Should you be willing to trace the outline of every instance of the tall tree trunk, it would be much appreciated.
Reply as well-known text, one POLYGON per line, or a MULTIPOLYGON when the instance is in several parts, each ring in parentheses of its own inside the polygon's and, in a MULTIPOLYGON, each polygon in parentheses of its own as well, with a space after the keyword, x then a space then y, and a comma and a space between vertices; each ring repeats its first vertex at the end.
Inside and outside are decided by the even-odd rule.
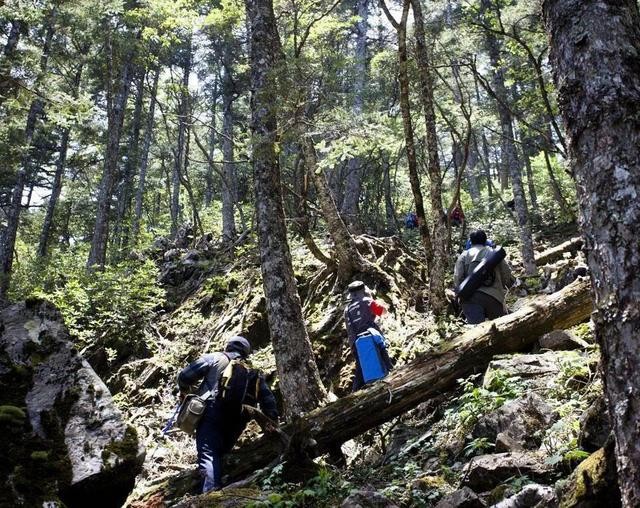
POLYGON ((113 43, 114 31, 108 28, 107 43, 108 50, 111 54, 108 60, 109 72, 107 79, 107 141, 102 178, 100 183, 94 229, 87 265, 90 269, 93 266, 103 267, 106 261, 106 256, 108 241, 110 213, 114 182, 116 175, 119 156, 119 147, 124 118, 132 79, 132 52, 125 56, 121 64, 121 71, 118 77, 114 76, 113 51, 113 43))
POLYGON ((222 211, 223 227, 222 232, 223 242, 230 243, 234 241, 237 235, 235 220, 236 182, 236 171, 234 161, 234 132, 233 128, 234 118, 233 108, 235 89, 232 73, 232 55, 233 47, 229 44, 225 44, 224 53, 224 72, 222 88, 223 100, 223 136, 222 145, 223 159, 222 204, 222 211))
POLYGON ((431 238, 425 212, 423 199, 418 172, 413 126, 411 117, 409 95, 408 58, 406 34, 407 19, 411 0, 404 0, 402 15, 399 23, 394 19, 383 0, 380 0, 380 4, 385 14, 396 30, 398 39, 398 79, 400 91, 400 104, 402 116, 410 183, 414 199, 418 221, 418 226, 428 266, 431 267, 433 260, 433 251, 431 238))
MULTIPOLYGON (((29 177, 30 162, 33 140, 37 123, 45 109, 42 99, 38 98, 31 103, 22 139, 24 150, 12 192, 11 202, 7 216, 7 226, 0 239, 0 307, 7 299, 7 295, 10 285, 11 270, 13 265, 14 252, 20 218, 24 189, 29 177)), ((39 65, 39 74, 36 85, 40 84, 47 71, 52 41, 55 30, 56 9, 54 7, 48 19, 46 33, 39 65)))
POLYGON ((535 187, 533 172, 529 156, 525 153, 523 155, 526 171, 528 192, 532 210, 535 215, 539 215, 539 208, 537 199, 537 195, 535 187))
POLYGON ((177 143, 174 153, 174 162, 172 176, 172 187, 170 213, 171 215, 171 238, 175 238, 177 232, 181 214, 180 205, 180 197, 181 179, 186 157, 185 149, 186 135, 189 107, 189 90, 188 86, 192 63, 192 41, 191 34, 186 42, 186 52, 183 67, 183 75, 181 84, 180 99, 180 103, 178 109, 178 118, 179 118, 177 143))
MULTIPOLYGON (((356 49, 354 57, 354 99, 352 111, 355 118, 361 118, 363 113, 365 88, 367 75, 367 40, 368 18, 368 0, 357 0, 357 7, 359 20, 356 24, 356 49)), ((359 157, 354 157, 349 160, 344 194, 341 209, 343 219, 351 231, 360 232, 359 209, 359 204, 362 187, 363 160, 359 157)))
POLYGON ((214 164, 215 148, 217 140, 217 134, 216 130, 217 122, 217 109, 218 87, 218 77, 216 76, 214 81, 213 98, 211 109, 211 123, 209 141, 209 155, 205 180, 206 185, 204 195, 204 203, 207 208, 210 206, 213 199, 214 173, 214 164))
POLYGON ((593 316, 597 338, 602 348, 607 398, 615 435, 618 475, 623 506, 629 508, 640 506, 640 376, 640 353, 639 346, 640 328, 639 293, 640 253, 637 242, 640 237, 640 50, 640 16, 636 0, 602 2, 591 0, 544 0, 543 11, 547 30, 550 36, 550 57, 559 94, 559 102, 569 139, 569 152, 573 165, 580 207, 580 220, 591 277, 596 310, 593 316))
POLYGON ((120 191, 118 195, 117 214, 114 235, 114 242, 115 259, 121 259, 123 249, 127 246, 129 240, 129 234, 128 229, 125 223, 127 214, 130 210, 133 191, 133 186, 134 174, 138 166, 139 158, 139 146, 144 94, 144 86, 146 70, 139 71, 136 97, 130 135, 127 152, 127 156, 122 177, 120 191))
POLYGON ((26 29, 24 22, 20 20, 13 20, 11 23, 11 28, 5 45, 3 51, 3 57, 0 61, 0 104, 1 106, 11 93, 15 86, 11 78, 12 63, 15 59, 16 51, 21 33, 26 29))
MULTIPOLYGON (((511 112, 506 105, 508 101, 508 95, 504 80, 504 69, 500 61, 500 50, 498 40, 492 32, 486 31, 487 48, 493 72, 492 78, 494 91, 497 98, 496 105, 500 121, 502 138, 502 158, 503 174, 508 173, 511 178, 515 208, 519 231, 523 263, 526 275, 536 275, 536 270, 530 221, 522 178, 522 169, 514 139, 514 132, 511 112)), ((490 9, 490 0, 482 0, 483 9, 490 9)))
POLYGON ((397 223, 394 204, 393 205, 393 200, 390 171, 391 165, 386 158, 383 162, 383 178, 384 194, 385 208, 386 230, 388 234, 393 234, 398 233, 399 229, 397 223))
POLYGON ((481 195, 478 182, 478 176, 477 172, 478 158, 476 147, 470 144, 467 165, 466 178, 471 199, 474 207, 482 207, 481 199, 481 195))
POLYGON ((153 139, 154 119, 158 84, 161 69, 159 65, 154 74, 153 83, 150 97, 147 121, 143 146, 140 157, 140 167, 134 209, 134 216, 132 228, 132 237, 135 243, 138 239, 143 205, 150 148, 153 139))
POLYGON ((445 294, 445 278, 449 256, 448 245, 447 217, 442 214, 443 207, 442 200, 442 178, 438 153, 438 143, 434 105, 433 81, 430 66, 431 59, 428 52, 421 4, 421 0, 411 0, 415 27, 415 47, 420 85, 420 96, 422 104, 426 131, 427 169, 430 181, 430 195, 432 218, 432 234, 431 238, 433 253, 433 261, 430 265, 429 275, 430 293, 430 300, 433 311, 437 314, 443 313, 447 305, 445 294))
MULTIPOLYGON (((53 220, 55 211, 62 189, 62 183, 64 174, 66 167, 66 161, 71 128, 66 126, 62 131, 60 143, 59 155, 56 164, 56 170, 52 184, 51 195, 48 202, 38 245, 37 254, 40 258, 44 258, 47 253, 51 229, 53 225, 53 220)), ((75 75, 73 84, 72 95, 75 99, 78 97, 83 68, 82 62, 78 68, 75 75)))
POLYGON ((280 169, 275 147, 277 136, 277 116, 276 106, 278 102, 277 84, 279 75, 284 73, 284 57, 280 44, 271 0, 245 0, 247 19, 250 26, 251 108, 251 126, 254 182, 263 285, 267 306, 267 313, 281 389, 285 402, 285 410, 289 418, 317 407, 327 396, 321 381, 302 314, 301 304, 296 285, 287 238, 282 195, 280 169))

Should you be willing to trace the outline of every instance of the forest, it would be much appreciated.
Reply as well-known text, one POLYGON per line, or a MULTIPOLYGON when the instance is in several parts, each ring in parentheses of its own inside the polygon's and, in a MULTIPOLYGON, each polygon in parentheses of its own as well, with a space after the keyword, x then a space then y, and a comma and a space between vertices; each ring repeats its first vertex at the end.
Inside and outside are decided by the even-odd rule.
POLYGON ((0 428, 0 506, 95 507, 403 507, 640 507, 640 176, 640 12, 635 0, 7 0, 0 4, 0 428), (206 380, 219 367, 196 363, 213 352, 235 366, 231 352, 256 371, 255 394, 245 382, 241 403, 244 433, 206 452, 206 440, 240 418, 211 416, 222 403, 217 387, 193 438, 173 423, 188 397, 182 382, 196 371, 206 380), (365 302, 390 358, 383 377, 360 386, 365 368, 357 342, 352 313, 357 302, 365 302), (506 253, 468 298, 459 291, 480 258, 475 253, 506 253), (249 350, 236 349, 239 337, 250 342, 249 350))

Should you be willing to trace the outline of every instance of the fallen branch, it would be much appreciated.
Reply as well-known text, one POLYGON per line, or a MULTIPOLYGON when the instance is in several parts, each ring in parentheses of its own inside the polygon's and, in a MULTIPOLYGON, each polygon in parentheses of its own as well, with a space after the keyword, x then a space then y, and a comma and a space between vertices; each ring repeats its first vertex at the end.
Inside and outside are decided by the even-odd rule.
POLYGON ((570 252, 575 255, 583 246, 583 241, 581 237, 575 237, 559 245, 544 251, 535 257, 535 262, 537 266, 541 266, 550 263, 554 262, 559 259, 561 259, 566 252, 570 252))

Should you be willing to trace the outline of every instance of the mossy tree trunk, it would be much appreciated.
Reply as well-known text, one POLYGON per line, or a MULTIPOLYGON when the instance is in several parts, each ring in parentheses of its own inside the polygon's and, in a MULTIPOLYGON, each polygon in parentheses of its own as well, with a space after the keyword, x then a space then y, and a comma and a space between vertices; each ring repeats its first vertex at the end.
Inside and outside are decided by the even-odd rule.
POLYGON ((640 367, 640 253, 639 246, 640 230, 640 16, 636 0, 622 0, 606 2, 591 0, 547 0, 542 4, 547 31, 550 37, 550 57, 559 94, 559 103, 569 140, 569 154, 572 161, 580 207, 580 221, 591 275, 595 307, 594 319, 597 338, 602 347, 607 397, 616 439, 617 466, 623 505, 628 508, 640 506, 640 378, 638 374, 640 367))
POLYGON ((426 148, 427 170, 430 182, 430 193, 432 224, 432 233, 431 240, 433 251, 433 260, 430 266, 429 288, 430 300, 434 313, 439 314, 443 313, 447 306, 447 301, 445 295, 445 274, 449 257, 448 244, 447 218, 442 213, 443 208, 442 197, 442 177, 438 153, 438 143, 434 105, 433 77, 431 73, 431 59, 427 48, 421 0, 411 0, 415 26, 415 49, 420 85, 420 96, 422 104, 426 135, 426 148))
POLYGON ((281 174, 275 146, 277 133, 276 107, 278 103, 278 74, 284 71, 284 57, 280 44, 271 0, 245 0, 245 4, 250 31, 251 102, 251 125, 254 183, 256 202, 257 227, 260 247, 261 266, 268 318, 281 389, 285 402, 286 413, 290 417, 309 411, 318 406, 327 396, 321 381, 302 314, 301 304, 296 285, 286 231, 281 184, 281 174))

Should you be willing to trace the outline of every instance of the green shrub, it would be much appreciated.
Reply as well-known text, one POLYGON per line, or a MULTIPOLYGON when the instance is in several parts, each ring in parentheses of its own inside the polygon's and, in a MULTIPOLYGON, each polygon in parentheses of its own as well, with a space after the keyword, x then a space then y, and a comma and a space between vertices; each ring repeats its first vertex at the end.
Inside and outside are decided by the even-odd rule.
POLYGON ((71 334, 77 342, 78 349, 90 352, 103 347, 110 362, 120 360, 129 355, 137 353, 149 346, 144 341, 146 327, 154 312, 164 302, 164 291, 157 283, 157 267, 149 260, 141 262, 137 261, 130 261, 107 267, 102 271, 87 272, 83 264, 69 267, 65 262, 48 268, 49 275, 46 280, 41 281, 40 286, 32 291, 32 296, 44 298, 50 301, 58 307, 71 334), (58 272, 57 268, 64 268, 58 272))

